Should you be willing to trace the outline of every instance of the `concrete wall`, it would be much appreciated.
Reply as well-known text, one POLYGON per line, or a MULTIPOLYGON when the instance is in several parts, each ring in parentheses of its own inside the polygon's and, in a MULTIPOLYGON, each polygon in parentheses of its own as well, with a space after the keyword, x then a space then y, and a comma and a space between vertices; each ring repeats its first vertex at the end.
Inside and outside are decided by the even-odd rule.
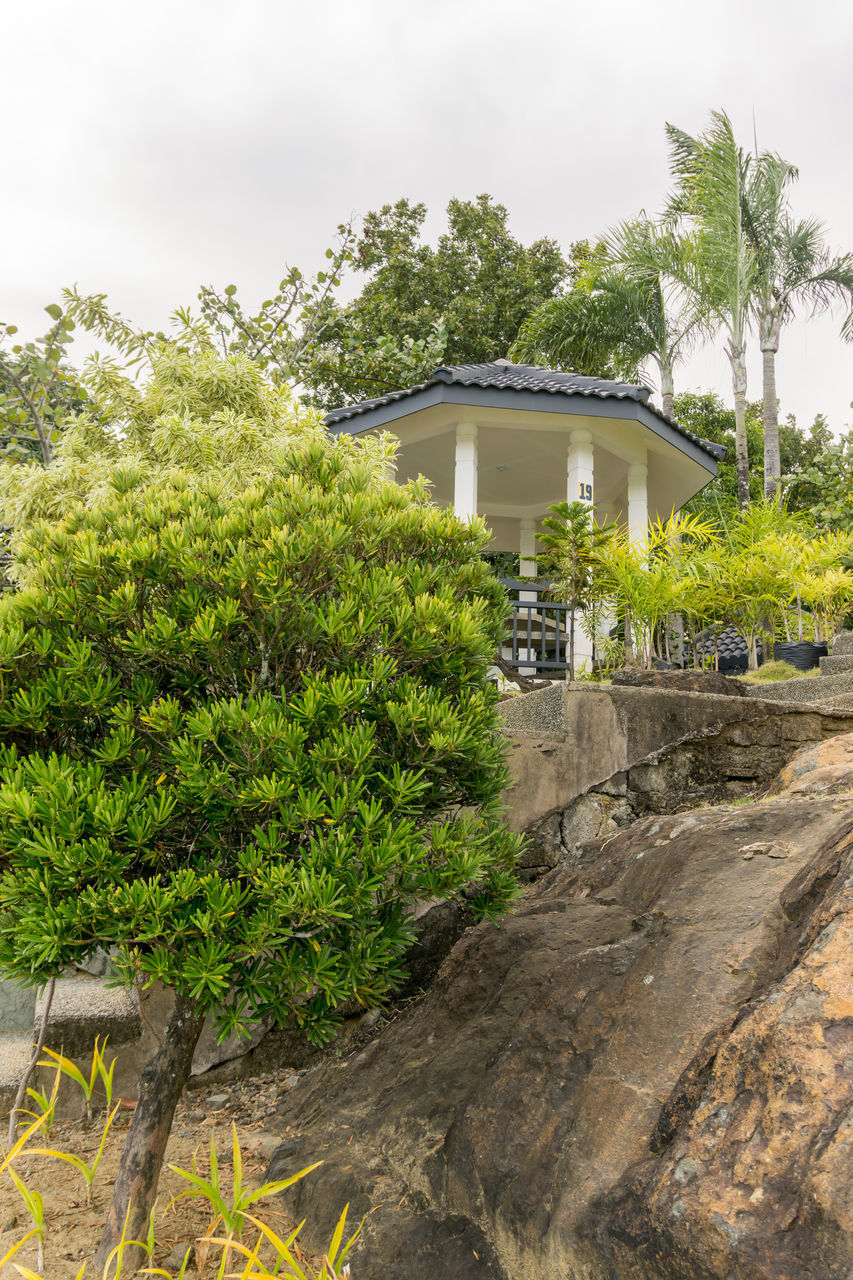
POLYGON ((763 742, 760 727, 773 720, 773 736, 790 756, 801 743, 853 730, 853 713, 822 711, 764 699, 651 689, 564 683, 501 703, 500 712, 507 736, 510 766, 515 781, 505 794, 510 825, 523 832, 548 815, 566 809, 577 797, 625 773, 676 744, 715 736, 730 728, 725 745, 731 751, 731 731, 745 739, 749 751, 760 752, 771 744, 763 742))
POLYGON ((5 1032, 32 1031, 35 1013, 36 997, 35 988, 10 979, 1 979, 0 984, 0 1033, 5 1032))

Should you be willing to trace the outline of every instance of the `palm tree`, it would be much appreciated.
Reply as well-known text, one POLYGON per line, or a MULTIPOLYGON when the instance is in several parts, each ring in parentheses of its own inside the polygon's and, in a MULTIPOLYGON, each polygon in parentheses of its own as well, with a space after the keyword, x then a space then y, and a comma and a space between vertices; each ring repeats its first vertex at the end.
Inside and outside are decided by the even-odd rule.
POLYGON ((688 354, 702 328, 702 312, 694 300, 679 284, 680 264, 684 257, 687 245, 672 219, 655 221, 642 214, 637 218, 620 224, 605 237, 602 258, 602 271, 623 278, 632 289, 637 300, 634 314, 626 314, 624 322, 630 326, 642 325, 646 335, 644 347, 646 357, 652 359, 658 367, 663 412, 669 417, 673 417, 674 369, 688 354))
POLYGON ((742 507, 749 503, 749 464, 746 433, 746 341, 760 280, 760 262, 747 226, 746 209, 757 210, 765 196, 758 167, 736 142, 730 120, 724 112, 713 111, 708 132, 696 138, 667 123, 666 130, 669 141, 671 169, 678 185, 669 212, 687 219, 690 230, 682 242, 681 256, 670 264, 672 272, 713 326, 722 328, 726 335, 726 352, 731 366, 736 423, 735 442, 739 502, 742 507))
POLYGON ((595 249, 580 277, 578 286, 569 293, 547 301, 526 320, 511 351, 512 358, 602 376, 616 376, 632 382, 642 381, 642 368, 650 359, 658 366, 663 412, 672 417, 674 391, 673 368, 686 354, 699 322, 696 309, 685 305, 684 295, 673 289, 665 268, 680 249, 674 230, 643 217, 621 224, 595 249))
POLYGON ((586 375, 618 378, 634 382, 640 378, 640 366, 649 354, 647 333, 643 324, 629 323, 628 317, 635 317, 643 302, 631 282, 615 275, 607 278, 599 277, 593 286, 588 274, 579 285, 567 293, 548 300, 531 313, 522 326, 509 354, 512 359, 571 371, 586 375))
MULTIPOLYGON (((826 246, 824 226, 817 219, 791 220, 784 197, 785 182, 781 171, 796 172, 775 157, 764 155, 759 162, 765 173, 765 187, 769 197, 763 201, 763 220, 747 223, 759 260, 759 279, 756 307, 763 371, 764 480, 766 498, 775 497, 781 478, 775 365, 782 327, 792 319, 798 302, 808 306, 812 314, 829 309, 839 299, 853 306, 853 255, 832 256, 826 246)), ((849 310, 841 335, 853 340, 853 311, 849 310)))

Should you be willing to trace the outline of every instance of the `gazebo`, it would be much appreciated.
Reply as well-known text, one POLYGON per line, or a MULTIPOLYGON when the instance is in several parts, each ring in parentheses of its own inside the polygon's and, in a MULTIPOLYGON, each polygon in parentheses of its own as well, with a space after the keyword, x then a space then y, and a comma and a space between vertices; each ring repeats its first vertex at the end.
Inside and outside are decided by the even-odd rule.
MULTIPOLYGON (((651 404, 649 388, 496 360, 492 363, 439 367, 428 381, 328 413, 324 421, 331 434, 391 431, 400 441, 396 472, 402 481, 422 475, 432 481, 436 502, 452 505, 461 517, 483 516, 492 531, 491 550, 518 553, 521 578, 536 577, 537 527, 550 505, 563 500, 589 502, 600 522, 619 522, 640 538, 651 520, 669 517, 714 478, 725 449, 691 433, 651 404)), ((518 613, 525 614, 528 640, 536 630, 537 644, 524 645, 510 656, 539 670, 563 666, 558 641, 556 656, 529 583, 518 583, 515 651, 518 647, 518 613)))

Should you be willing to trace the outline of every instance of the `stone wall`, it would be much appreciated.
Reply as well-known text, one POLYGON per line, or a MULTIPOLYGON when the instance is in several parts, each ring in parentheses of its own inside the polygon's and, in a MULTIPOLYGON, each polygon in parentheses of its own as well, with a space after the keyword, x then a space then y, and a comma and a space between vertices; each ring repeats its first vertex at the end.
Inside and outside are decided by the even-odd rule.
POLYGON ((530 880, 567 858, 574 859, 583 843, 608 836, 649 813, 669 814, 706 804, 737 800, 758 790, 772 779, 800 746, 853 730, 853 712, 791 705, 769 700, 642 689, 574 685, 548 689, 502 705, 514 782, 505 794, 511 824, 530 838, 522 865, 523 876, 530 880))

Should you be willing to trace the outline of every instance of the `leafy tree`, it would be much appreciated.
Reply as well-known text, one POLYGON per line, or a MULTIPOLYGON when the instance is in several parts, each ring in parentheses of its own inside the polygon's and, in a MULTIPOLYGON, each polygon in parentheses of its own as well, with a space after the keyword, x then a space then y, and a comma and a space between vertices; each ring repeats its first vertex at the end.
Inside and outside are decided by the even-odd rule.
POLYGON ((326 407, 407 386, 431 373, 443 361, 462 362, 490 360, 506 353, 527 314, 557 289, 570 270, 554 240, 540 240, 526 248, 509 233, 506 209, 485 195, 472 202, 452 200, 448 207, 449 228, 435 248, 420 242, 427 207, 404 200, 367 215, 361 236, 342 224, 336 244, 326 250, 327 267, 309 278, 297 268, 288 268, 276 291, 255 310, 244 307, 233 283, 220 290, 207 285, 199 292, 200 316, 180 307, 173 315, 174 335, 138 329, 110 310, 104 294, 81 295, 75 288, 63 291, 68 316, 107 342, 125 361, 145 361, 168 340, 191 352, 207 342, 223 355, 244 354, 277 382, 291 382, 314 404, 326 407), (349 267, 370 275, 360 295, 345 307, 336 300, 343 274, 349 267))
POLYGON ((784 486, 787 501, 792 508, 802 510, 810 516, 818 528, 828 531, 853 532, 853 437, 849 432, 836 442, 827 431, 826 437, 821 433, 820 445, 811 456, 802 459, 794 469, 784 486))
MULTIPOLYGON (((687 505, 690 511, 714 511, 730 515, 737 502, 737 475, 734 456, 735 415, 714 392, 684 392, 674 398, 674 415, 679 423, 703 438, 727 446, 727 457, 718 464, 718 476, 687 505)), ((792 414, 779 426, 781 469, 789 506, 793 509, 810 505, 814 498, 812 491, 793 485, 793 478, 812 468, 827 444, 832 441, 832 434, 823 415, 818 414, 807 433, 800 429, 792 414)), ((760 500, 764 490, 762 412, 762 402, 748 400, 745 407, 745 421, 750 462, 750 501, 760 500)))
POLYGON ((404 199, 368 214, 355 249, 354 267, 369 277, 359 296, 338 313, 336 324, 330 328, 314 386, 318 403, 328 407, 381 394, 430 375, 438 363, 478 363, 505 356, 527 316, 566 281, 571 270, 554 240, 540 239, 526 247, 509 232, 507 209, 485 194, 472 201, 450 200, 447 209, 448 228, 434 248, 422 241, 427 206, 404 199), (372 367, 351 363, 354 352, 381 351, 381 344, 391 339, 394 351, 409 351, 424 358, 420 368, 377 357, 372 367))
MULTIPOLYGON (((92 414, 81 415, 62 433, 50 465, 0 465, 0 502, 6 522, 22 532, 40 520, 61 519, 79 503, 91 506, 112 495, 118 470, 126 487, 182 475, 191 482, 212 474, 234 493, 279 468, 281 458, 297 439, 322 439, 322 429, 314 414, 298 404, 288 388, 272 385, 244 354, 222 358, 205 342, 192 351, 177 343, 153 342, 148 346, 150 377, 141 387, 108 361, 96 361, 86 373, 92 389, 92 414)), ((380 456, 387 447, 376 440, 372 446, 380 456)))
POLYGON ((44 466, 51 461, 56 443, 64 426, 86 406, 87 398, 78 378, 67 362, 67 348, 71 340, 75 322, 54 303, 45 308, 53 322, 47 333, 32 342, 8 342, 18 334, 17 326, 13 324, 0 325, 0 458, 7 460, 37 460, 44 466))
POLYGON ((288 267, 275 292, 263 302, 255 315, 246 310, 237 297, 237 286, 231 284, 220 290, 205 285, 200 291, 201 315, 222 354, 243 353, 277 380, 305 380, 312 365, 315 351, 335 313, 334 297, 345 271, 352 262, 356 238, 351 223, 339 224, 337 242, 325 250, 326 267, 308 278, 298 267, 288 267))
MULTIPOLYGON (((380 1002, 399 980, 416 902, 465 894, 480 914, 500 911, 514 895, 517 840, 503 825, 498 795, 507 778, 487 667, 503 632, 506 598, 480 556, 487 530, 433 506, 423 485, 397 486, 386 479, 387 448, 346 440, 330 443, 295 425, 287 447, 281 420, 258 420, 256 434, 270 439, 264 464, 244 484, 217 476, 213 452, 194 476, 167 463, 157 483, 147 483, 134 466, 117 465, 88 507, 78 503, 59 523, 37 525, 19 539, 22 587, 0 605, 0 969, 37 985, 102 945, 118 948, 117 971, 127 984, 165 983, 176 999, 161 1045, 144 1070, 96 1266, 103 1265, 126 1220, 129 1235, 143 1239, 169 1129, 206 1013, 225 1035, 263 1017, 301 1027, 318 1042, 332 1036, 346 1002, 380 1002)), ((199 421, 166 407, 149 438, 174 434, 189 454, 192 440, 209 446, 232 414, 231 431, 244 440, 250 419, 230 406, 199 421)), ((238 359, 218 377, 220 391, 247 372, 250 403, 258 371, 238 359)), ((208 365, 189 388, 200 395, 216 371, 208 365)))
MULTIPOLYGON (((730 514, 738 503, 738 477, 735 453, 736 416, 734 410, 726 407, 716 392, 685 392, 674 396, 674 416, 680 424, 706 440, 727 446, 727 457, 718 463, 718 476, 688 504, 687 509, 694 512, 713 510, 730 514)), ((763 485, 760 460, 762 444, 761 419, 761 406, 759 402, 747 401, 744 407, 744 424, 747 440, 748 456, 752 460, 749 474, 750 496, 754 501, 761 496, 763 485)))

